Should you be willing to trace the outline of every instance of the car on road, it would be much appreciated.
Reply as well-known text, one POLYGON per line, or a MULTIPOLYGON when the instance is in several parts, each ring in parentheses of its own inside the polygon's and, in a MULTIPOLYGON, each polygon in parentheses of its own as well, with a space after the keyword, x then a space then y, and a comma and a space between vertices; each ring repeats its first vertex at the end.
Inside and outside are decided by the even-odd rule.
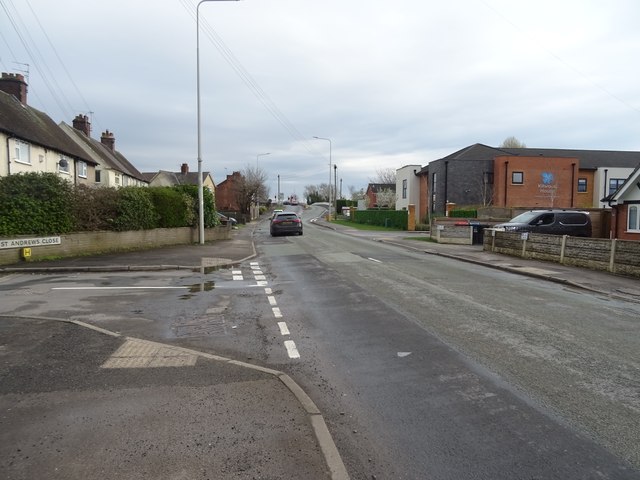
POLYGON ((273 220, 278 213, 282 213, 284 211, 281 209, 274 209, 272 213, 271 221, 272 220, 273 220))
POLYGON ((232 226, 236 226, 238 222, 235 218, 231 217, 229 217, 219 212, 215 212, 222 225, 232 224, 230 225, 232 226))
POLYGON ((270 223, 270 232, 271 236, 275 236, 283 234, 292 234, 303 235, 303 226, 300 217, 294 212, 286 211, 288 212, 280 212, 275 214, 270 223))
POLYGON ((592 226, 589 212, 554 209, 548 210, 533 210, 525 212, 515 217, 508 222, 495 225, 493 229, 498 230, 514 232, 527 232, 560 235, 567 235, 581 237, 591 237, 592 233, 592 226))

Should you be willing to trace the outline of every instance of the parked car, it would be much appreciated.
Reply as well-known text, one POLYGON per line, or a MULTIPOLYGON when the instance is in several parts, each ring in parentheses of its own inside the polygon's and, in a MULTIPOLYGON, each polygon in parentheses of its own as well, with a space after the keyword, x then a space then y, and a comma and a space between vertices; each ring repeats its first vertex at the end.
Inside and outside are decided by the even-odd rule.
POLYGON ((588 212, 553 209, 548 210, 533 210, 525 212, 515 217, 508 222, 495 225, 494 229, 499 230, 517 232, 527 232, 560 235, 567 235, 581 237, 590 237, 592 233, 591 219, 588 212))
POLYGON ((237 221, 236 219, 232 217, 228 217, 220 212, 216 212, 217 215, 222 225, 226 225, 230 222, 231 226, 236 226, 238 222, 237 221))
POLYGON ((270 232, 271 236, 276 236, 282 234, 292 234, 303 235, 303 226, 300 218, 295 212, 278 212, 271 221, 270 228, 270 232))

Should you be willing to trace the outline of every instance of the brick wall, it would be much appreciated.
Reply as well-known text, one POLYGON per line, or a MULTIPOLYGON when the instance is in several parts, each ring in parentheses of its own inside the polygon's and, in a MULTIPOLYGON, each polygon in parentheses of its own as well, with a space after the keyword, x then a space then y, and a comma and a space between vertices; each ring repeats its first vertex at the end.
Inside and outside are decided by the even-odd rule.
MULTIPOLYGON (((145 230, 121 232, 104 231, 75 233, 61 236, 61 244, 33 247, 31 261, 35 261, 50 258, 61 258, 121 251, 141 250, 173 245, 193 244, 199 241, 198 229, 186 227, 182 228, 145 230)), ((205 229, 205 241, 229 239, 232 233, 229 226, 205 229)), ((0 265, 7 265, 17 263, 21 261, 19 248, 0 249, 0 265)))

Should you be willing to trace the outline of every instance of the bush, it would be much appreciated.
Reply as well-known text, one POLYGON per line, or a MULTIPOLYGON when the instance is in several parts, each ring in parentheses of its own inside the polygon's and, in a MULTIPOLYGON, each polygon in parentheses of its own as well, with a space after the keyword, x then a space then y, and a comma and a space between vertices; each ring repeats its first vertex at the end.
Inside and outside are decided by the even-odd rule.
POLYGON ((74 217, 76 231, 88 231, 111 230, 117 215, 117 203, 118 193, 115 189, 103 187, 94 188, 86 185, 79 185, 74 189, 73 194, 72 209, 74 217))
POLYGON ((74 229, 72 185, 54 173, 27 173, 11 175, 0 178, 0 236, 17 235, 46 235, 68 233, 74 229))
POLYGON ((151 200, 151 195, 147 188, 133 187, 125 187, 117 190, 118 196, 116 203, 116 217, 113 223, 115 231, 139 230, 156 228, 158 224, 158 215, 151 200))
POLYGON ((186 192, 170 187, 148 187, 151 200, 158 216, 158 227, 163 228, 172 228, 188 226, 192 226, 196 217, 196 203, 192 197, 186 192))
POLYGON ((477 210, 473 209, 460 209, 456 210, 451 210, 449 213, 449 217, 454 218, 477 218, 477 210))

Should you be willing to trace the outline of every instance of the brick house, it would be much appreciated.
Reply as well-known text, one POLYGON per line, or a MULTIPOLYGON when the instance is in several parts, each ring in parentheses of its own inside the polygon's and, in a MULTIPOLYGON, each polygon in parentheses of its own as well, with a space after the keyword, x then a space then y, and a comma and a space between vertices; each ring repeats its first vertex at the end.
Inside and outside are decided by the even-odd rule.
POLYGON ((216 186, 216 201, 217 207, 220 211, 229 212, 240 212, 241 210, 238 199, 239 192, 238 189, 243 180, 242 174, 235 170, 231 175, 227 175, 225 180, 224 180, 216 186))
POLYGON ((495 148, 480 144, 474 144, 428 164, 417 173, 421 176, 420 211, 427 211, 431 215, 442 215, 455 205, 459 207, 496 205, 503 207, 609 208, 601 199, 617 190, 640 162, 640 152, 556 149, 512 148, 495 148))
POLYGON ((619 188, 612 194, 602 199, 602 201, 606 202, 612 207, 611 232, 611 238, 616 238, 624 240, 633 240, 640 241, 640 163, 638 166, 619 188))
POLYGON ((385 190, 390 190, 395 192, 396 188, 396 184, 369 183, 365 195, 367 199, 368 203, 368 208, 372 208, 383 207, 387 205, 378 205, 377 194, 385 190))

